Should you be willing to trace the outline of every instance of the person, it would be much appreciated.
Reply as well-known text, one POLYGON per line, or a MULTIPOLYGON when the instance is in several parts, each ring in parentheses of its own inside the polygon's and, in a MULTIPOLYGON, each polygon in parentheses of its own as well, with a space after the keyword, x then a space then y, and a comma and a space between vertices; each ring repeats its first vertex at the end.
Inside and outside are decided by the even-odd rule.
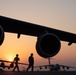
POLYGON ((33 53, 31 53, 28 60, 29 62, 28 68, 25 70, 27 71, 31 68, 32 73, 34 69, 34 60, 33 53))
POLYGON ((19 57, 18 56, 20 55, 16 54, 16 58, 15 56, 13 63, 15 63, 15 66, 13 70, 14 72, 17 67, 18 72, 19 70, 18 61, 20 61, 19 57))

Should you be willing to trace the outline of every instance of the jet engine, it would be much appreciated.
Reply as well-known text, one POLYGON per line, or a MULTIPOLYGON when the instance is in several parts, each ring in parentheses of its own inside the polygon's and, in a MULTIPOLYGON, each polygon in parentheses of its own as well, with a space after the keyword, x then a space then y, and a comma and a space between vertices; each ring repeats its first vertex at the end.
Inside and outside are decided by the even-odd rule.
POLYGON ((42 57, 46 58, 51 57, 55 55, 59 52, 61 46, 60 39, 54 34, 50 33, 46 33, 41 35, 40 35, 37 40, 36 46, 36 50, 38 54, 42 57))
POLYGON ((1 25, 0 26, 0 46, 3 42, 4 38, 4 31, 1 25))
POLYGON ((1 66, 1 67, 5 68, 5 65, 2 61, 1 66))
POLYGON ((11 63, 10 66, 10 68, 13 68, 14 67, 14 63, 11 63))

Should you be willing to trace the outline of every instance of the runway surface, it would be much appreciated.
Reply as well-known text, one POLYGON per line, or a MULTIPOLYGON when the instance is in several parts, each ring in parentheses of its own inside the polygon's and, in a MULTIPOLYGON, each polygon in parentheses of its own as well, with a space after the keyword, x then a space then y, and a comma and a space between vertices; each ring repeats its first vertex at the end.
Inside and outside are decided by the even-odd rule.
POLYGON ((76 71, 70 71, 60 72, 62 71, 54 72, 43 71, 39 72, 16 72, 4 71, 5 72, 0 72, 0 75, 76 75, 76 71))

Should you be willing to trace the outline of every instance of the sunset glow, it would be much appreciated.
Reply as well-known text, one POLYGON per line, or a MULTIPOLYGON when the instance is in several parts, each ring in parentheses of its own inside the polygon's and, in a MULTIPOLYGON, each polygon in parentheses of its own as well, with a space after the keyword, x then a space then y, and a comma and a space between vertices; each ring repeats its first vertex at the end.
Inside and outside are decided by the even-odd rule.
POLYGON ((13 59, 11 58, 9 58, 9 61, 13 61, 13 59))
MULTIPOLYGON (((0 15, 5 16, 16 19, 24 21, 33 23, 48 27, 52 28, 66 31, 71 32, 76 34, 76 0, 0 0, 0 15)), ((18 54, 19 54, 20 61, 18 62, 28 63, 28 58, 32 52, 34 54, 35 64, 36 65, 41 65, 48 64, 48 60, 43 58, 38 55, 36 51, 36 47, 37 37, 32 36, 24 35, 21 34, 19 39, 17 38, 18 32, 17 34, 11 33, 9 33, 5 32, 5 36, 3 44, 0 47, 0 58, 11 61, 13 61, 13 60, 17 53, 18 54)), ((70 46, 68 46, 68 42, 61 41, 61 48, 59 53, 56 56, 52 57, 56 59, 55 60, 51 60, 52 65, 54 63, 69 65, 72 66, 74 66, 75 68, 76 64, 76 58, 75 60, 76 54, 76 44, 74 43, 70 46)), ((20 68, 22 67, 21 65, 20 68)), ((25 68, 27 67, 26 65, 25 68)))

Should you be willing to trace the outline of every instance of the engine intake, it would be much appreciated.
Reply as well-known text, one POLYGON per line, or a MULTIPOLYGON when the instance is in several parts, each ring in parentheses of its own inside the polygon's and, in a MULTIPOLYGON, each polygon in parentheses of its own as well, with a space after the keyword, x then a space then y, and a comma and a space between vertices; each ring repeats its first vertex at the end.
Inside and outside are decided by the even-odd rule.
POLYGON ((37 41, 36 46, 37 53, 41 56, 45 58, 54 56, 55 55, 59 52, 61 45, 59 38, 54 34, 50 33, 45 33, 47 34, 44 34, 38 37, 37 41))
POLYGON ((3 42, 4 38, 4 31, 1 25, 0 26, 0 46, 3 42))
POLYGON ((2 61, 1 66, 1 67, 5 68, 5 65, 2 61))

